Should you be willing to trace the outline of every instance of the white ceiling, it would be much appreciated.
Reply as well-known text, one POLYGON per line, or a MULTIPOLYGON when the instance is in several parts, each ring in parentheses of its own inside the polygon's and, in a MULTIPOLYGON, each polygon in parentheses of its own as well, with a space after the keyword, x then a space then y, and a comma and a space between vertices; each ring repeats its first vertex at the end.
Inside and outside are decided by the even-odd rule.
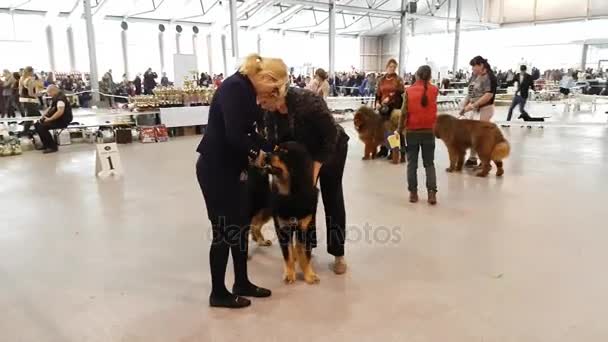
MULTIPOLYGON (((482 19, 485 1, 489 21, 496 23, 531 22, 537 20, 549 20, 608 15, 608 0, 462 0, 463 29, 471 29, 483 27, 478 24, 482 19), (501 1, 504 3, 501 14, 501 1)), ((204 23, 224 26, 228 24, 228 14, 229 0, 91 0, 97 17, 106 16, 140 18, 163 20, 175 20, 196 23, 204 23)), ((276 29, 323 33, 328 31, 327 9, 322 7, 315 9, 307 2, 300 4, 292 0, 238 0, 239 26, 251 29, 276 29)), ((339 34, 379 35, 396 32, 399 28, 399 20, 382 14, 366 13, 365 9, 370 8, 393 11, 399 11, 401 7, 401 0, 336 0, 336 4, 357 7, 357 11, 337 10, 336 25, 339 34)), ((417 13, 430 17, 410 19, 410 25, 414 26, 414 33, 427 33, 444 32, 448 27, 447 20, 443 19, 437 20, 432 17, 454 17, 456 0, 417 0, 417 13), (452 5, 448 14, 448 4, 452 5)), ((78 15, 82 12, 82 0, 0 0, 0 10, 16 7, 20 10, 45 11, 52 9, 65 15, 75 10, 78 15)), ((328 0, 314 0, 318 3, 327 4, 328 0)))

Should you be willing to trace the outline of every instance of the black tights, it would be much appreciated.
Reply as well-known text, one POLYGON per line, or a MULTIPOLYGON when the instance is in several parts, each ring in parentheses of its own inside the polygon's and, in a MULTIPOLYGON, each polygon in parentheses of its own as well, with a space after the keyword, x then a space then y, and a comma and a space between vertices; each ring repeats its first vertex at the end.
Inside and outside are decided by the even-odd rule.
POLYGON ((213 238, 210 250, 210 266, 212 282, 212 296, 226 296, 230 295, 230 291, 225 287, 225 277, 229 253, 232 253, 235 278, 235 287, 241 288, 250 286, 251 284, 248 278, 247 262, 248 250, 248 234, 249 230, 247 226, 240 226, 233 224, 228 224, 226 218, 222 217, 216 222, 212 222, 213 238))

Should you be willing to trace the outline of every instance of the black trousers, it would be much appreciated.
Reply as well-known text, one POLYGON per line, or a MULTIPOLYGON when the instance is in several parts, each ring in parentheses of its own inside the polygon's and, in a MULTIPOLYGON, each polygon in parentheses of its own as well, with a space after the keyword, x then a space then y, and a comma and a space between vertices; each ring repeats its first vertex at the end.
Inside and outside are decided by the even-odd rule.
POLYGON ((519 105, 519 109, 522 116, 529 116, 527 112, 525 110, 525 106, 527 101, 528 100, 520 95, 515 95, 512 101, 512 103, 510 107, 508 112, 507 121, 511 121, 513 111, 517 105, 518 107, 519 105))
POLYGON ((225 276, 228 258, 231 251, 234 266, 235 280, 235 286, 246 287, 249 283, 247 267, 247 256, 249 223, 249 214, 247 188, 247 182, 240 180, 240 170, 234 170, 211 158, 200 156, 196 165, 197 178, 206 204, 208 216, 212 226, 213 237, 210 249, 210 265, 212 285, 212 296, 224 296, 230 294, 225 285, 225 276))
MULTIPOLYGON (((342 181, 348 148, 347 141, 338 144, 335 153, 328 162, 323 165, 319 173, 319 180, 322 199, 325 211, 325 218, 327 230, 327 252, 335 257, 344 256, 345 252, 346 226, 346 217, 342 181)), ((317 246, 316 231, 316 216, 313 220, 314 227, 309 230, 311 242, 313 248, 317 246)))
POLYGON ((43 123, 37 121, 34 125, 35 129, 39 136, 43 145, 44 149, 50 149, 55 150, 58 148, 57 143, 53 138, 50 130, 57 129, 65 128, 69 125, 63 122, 55 121, 45 122, 43 123))

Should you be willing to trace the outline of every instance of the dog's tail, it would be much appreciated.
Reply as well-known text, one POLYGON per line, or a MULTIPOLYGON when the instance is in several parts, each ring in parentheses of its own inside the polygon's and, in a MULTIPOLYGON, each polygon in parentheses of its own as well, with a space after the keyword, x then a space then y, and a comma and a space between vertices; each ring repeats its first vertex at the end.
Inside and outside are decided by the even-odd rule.
POLYGON ((494 161, 501 161, 509 156, 510 152, 510 147, 509 143, 505 140, 502 141, 495 145, 493 151, 492 149, 491 158, 494 161))

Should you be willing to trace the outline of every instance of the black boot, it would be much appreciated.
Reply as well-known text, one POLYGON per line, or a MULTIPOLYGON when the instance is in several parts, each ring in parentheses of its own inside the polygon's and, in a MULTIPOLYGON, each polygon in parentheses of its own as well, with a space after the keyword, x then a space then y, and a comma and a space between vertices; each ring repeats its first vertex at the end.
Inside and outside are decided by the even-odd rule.
POLYGON ((382 145, 376 157, 384 157, 388 156, 388 152, 389 152, 387 147, 383 145, 382 145))

